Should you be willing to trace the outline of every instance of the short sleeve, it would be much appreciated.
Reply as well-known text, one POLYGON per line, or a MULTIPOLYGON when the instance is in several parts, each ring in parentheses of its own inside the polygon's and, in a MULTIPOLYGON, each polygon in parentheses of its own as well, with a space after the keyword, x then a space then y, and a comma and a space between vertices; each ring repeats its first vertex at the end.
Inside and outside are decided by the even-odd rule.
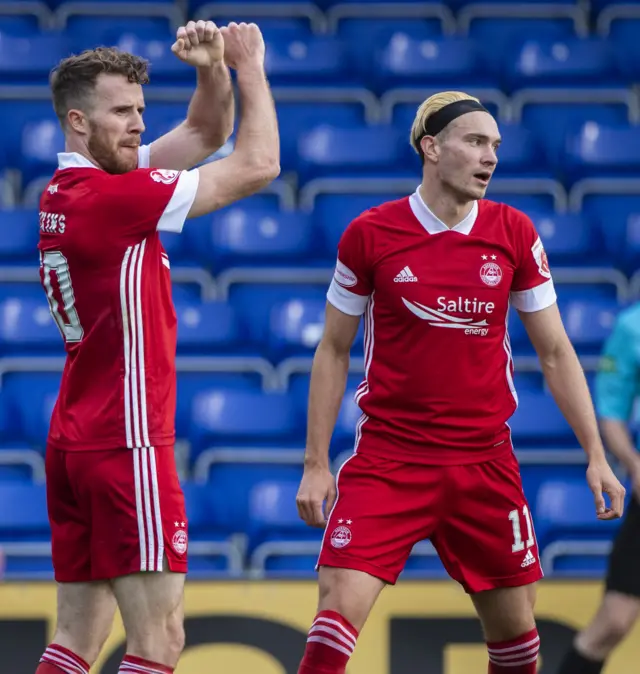
POLYGON ((114 212, 113 221, 130 234, 145 237, 155 231, 181 232, 196 195, 199 181, 199 173, 197 169, 189 171, 178 171, 159 169, 140 168, 121 175, 106 175, 99 197, 104 209, 114 212))
POLYGON ((613 419, 625 422, 629 421, 636 395, 637 379, 637 362, 635 352, 635 345, 638 339, 629 329, 624 321, 618 320, 604 347, 600 367, 596 376, 594 395, 598 415, 602 418, 613 419))
POLYGON ((328 301, 339 310, 348 315, 360 316, 365 312, 366 306, 372 291, 371 271, 369 261, 370 255, 367 249, 364 232, 365 222, 361 217, 351 222, 342 235, 338 245, 338 254, 333 278, 327 294, 328 301))
POLYGON ((511 304, 520 311, 527 312, 539 311, 553 305, 557 299, 553 281, 545 250, 533 223, 525 214, 514 210, 513 226, 515 227, 516 265, 510 295, 511 304))

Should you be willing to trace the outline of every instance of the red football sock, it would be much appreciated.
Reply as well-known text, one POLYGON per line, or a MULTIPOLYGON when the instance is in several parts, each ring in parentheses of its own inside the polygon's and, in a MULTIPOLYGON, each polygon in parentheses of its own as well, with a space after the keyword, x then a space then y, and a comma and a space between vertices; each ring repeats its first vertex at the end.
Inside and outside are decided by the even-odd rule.
POLYGON ((535 628, 529 632, 513 640, 505 642, 496 642, 487 644, 489 656, 489 674, 536 674, 537 668, 537 662, 540 642, 537 630, 535 628))
POLYGON ((358 631, 344 618, 339 613, 332 611, 320 611, 316 617, 309 632, 304 656, 297 674, 344 674, 349 660, 355 648, 358 635, 358 631))
POLYGON ((42 656, 38 667, 35 674, 88 674, 90 667, 88 663, 70 650, 56 644, 50 644, 42 656))
POLYGON ((173 668, 134 656, 126 654, 119 668, 119 674, 173 674, 174 670, 173 668))

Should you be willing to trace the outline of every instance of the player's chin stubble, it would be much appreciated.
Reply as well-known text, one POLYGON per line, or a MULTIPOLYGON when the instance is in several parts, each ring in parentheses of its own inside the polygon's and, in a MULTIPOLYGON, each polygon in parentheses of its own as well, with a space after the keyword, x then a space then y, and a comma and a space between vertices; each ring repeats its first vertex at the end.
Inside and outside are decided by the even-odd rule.
POLYGON ((136 168, 137 162, 119 157, 117 147, 115 149, 103 141, 98 130, 92 125, 91 134, 88 140, 87 146, 91 155, 106 172, 113 174, 123 174, 136 168))

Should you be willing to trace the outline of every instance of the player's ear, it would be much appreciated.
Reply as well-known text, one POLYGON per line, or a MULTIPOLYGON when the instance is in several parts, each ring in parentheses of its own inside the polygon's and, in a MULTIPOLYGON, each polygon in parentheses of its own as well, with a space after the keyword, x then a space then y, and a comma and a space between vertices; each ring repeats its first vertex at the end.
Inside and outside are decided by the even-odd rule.
POLYGON ((77 133, 84 135, 88 132, 88 121, 85 114, 81 110, 75 109, 70 109, 67 114, 67 125, 69 129, 71 129, 77 133))
POLYGON ((433 136, 425 136, 420 140, 420 145, 424 154, 425 159, 435 163, 439 160, 440 148, 438 144, 433 136))

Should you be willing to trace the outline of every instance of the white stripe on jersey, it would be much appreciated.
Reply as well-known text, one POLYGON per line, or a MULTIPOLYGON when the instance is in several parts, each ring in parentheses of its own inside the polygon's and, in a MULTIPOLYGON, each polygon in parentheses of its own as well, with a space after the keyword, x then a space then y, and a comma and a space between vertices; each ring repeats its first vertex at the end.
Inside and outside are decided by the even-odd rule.
POLYGON ((125 373, 124 382, 124 404, 125 422, 126 444, 129 449, 133 447, 131 431, 131 410, 130 397, 131 357, 129 341, 129 317, 127 305, 127 300, 126 285, 128 265, 132 247, 129 247, 124 256, 121 268, 120 287, 120 292, 124 346, 125 373))
POLYGON ((131 375, 131 412, 133 419, 133 426, 135 447, 140 447, 144 445, 141 443, 139 404, 140 406, 139 387, 139 374, 140 376, 138 357, 138 338, 136 301, 135 288, 135 278, 137 263, 140 252, 140 244, 137 244, 133 249, 128 270, 127 294, 130 322, 131 375))

